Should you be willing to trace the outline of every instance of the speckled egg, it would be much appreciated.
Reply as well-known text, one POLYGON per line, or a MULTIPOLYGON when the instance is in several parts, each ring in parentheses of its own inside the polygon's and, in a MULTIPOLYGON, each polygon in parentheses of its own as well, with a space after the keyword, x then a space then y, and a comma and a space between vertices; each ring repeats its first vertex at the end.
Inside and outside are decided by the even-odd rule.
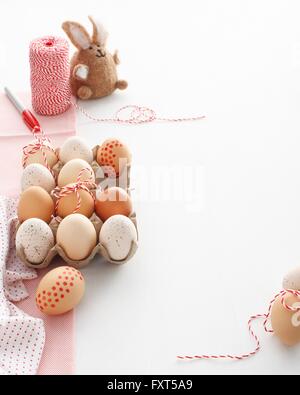
MULTIPOLYGON (((51 169, 58 161, 58 157, 54 150, 52 146, 49 142, 45 141, 43 144, 43 148, 46 155, 48 165, 51 169)), ((25 167, 29 165, 34 163, 38 163, 44 166, 46 166, 42 151, 43 150, 39 150, 39 151, 29 155, 25 163, 25 167)), ((36 140, 35 140, 30 143, 32 144, 36 144, 36 140)), ((24 161, 24 157, 23 155, 23 159, 24 161)))
POLYGON ((131 250, 133 242, 137 242, 138 238, 137 231, 135 226, 131 220, 127 217, 121 215, 117 215, 108 219, 104 224, 101 229, 100 234, 100 243, 105 247, 111 258, 115 261, 121 261, 125 260, 128 256, 131 250))
POLYGON ((85 282, 82 274, 77 270, 71 267, 63 266, 64 267, 59 267, 49 272, 44 276, 39 285, 36 292, 36 304, 40 311, 48 315, 61 315, 70 311, 80 303, 85 291, 85 282))
POLYGON ((130 165, 132 160, 132 156, 128 147, 124 143, 119 140, 115 139, 109 139, 104 142, 101 147, 99 147, 97 154, 97 160, 98 164, 102 167, 106 175, 107 176, 112 178, 120 176, 126 166, 130 165))
POLYGON ((290 289, 295 290, 299 290, 300 292, 300 267, 297 267, 289 272, 284 278, 283 281, 283 288, 287 290, 290 289))
POLYGON ((54 247, 54 237, 52 232, 49 226, 43 221, 39 219, 30 219, 24 222, 19 228, 16 235, 16 250, 19 251, 22 249, 25 256, 28 261, 33 264, 39 264, 43 262, 49 253, 50 249, 54 247))
POLYGON ((81 159, 73 159, 65 164, 61 170, 58 177, 58 186, 61 187, 77 182, 80 172, 83 171, 79 181, 89 181, 93 183, 95 182, 95 175, 90 164, 85 161, 81 159))
POLYGON ((57 243, 64 251, 68 258, 74 261, 78 261, 85 260, 91 253, 95 247, 97 243, 97 236, 96 231, 92 223, 88 218, 83 215, 79 214, 71 214, 62 220, 58 228, 57 233, 57 243))
POLYGON ((32 186, 38 186, 43 188, 49 193, 54 189, 56 185, 55 180, 53 176, 49 170, 45 166, 35 163, 37 164, 32 164, 27 166, 24 170, 22 176, 21 182, 22 192, 32 186))
POLYGON ((66 163, 74 159, 82 159, 91 164, 93 160, 93 153, 92 151, 87 144, 82 138, 75 136, 74 136, 65 141, 65 142, 61 148, 59 155, 60 159, 63 163, 66 163))

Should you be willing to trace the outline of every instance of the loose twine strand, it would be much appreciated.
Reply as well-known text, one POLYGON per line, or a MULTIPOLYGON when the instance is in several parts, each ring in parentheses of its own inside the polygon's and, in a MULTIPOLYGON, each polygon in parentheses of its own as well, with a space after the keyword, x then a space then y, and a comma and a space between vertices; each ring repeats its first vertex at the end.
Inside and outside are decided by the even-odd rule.
POLYGON ((56 187, 52 193, 56 199, 55 210, 55 214, 57 217, 57 213, 61 199, 70 195, 74 193, 76 194, 77 204, 72 214, 78 213, 81 207, 82 201, 80 194, 80 190, 88 192, 93 199, 95 204, 95 197, 92 191, 96 189, 98 185, 92 181, 93 177, 93 173, 91 169, 87 168, 83 168, 78 175, 77 180, 74 184, 61 187, 56 187), (91 176, 91 179, 82 181, 81 178, 85 172, 89 172, 91 176))
POLYGON ((177 122, 175 123, 186 122, 199 121, 205 119, 206 117, 202 115, 200 116, 190 117, 176 118, 158 117, 155 111, 147 107, 135 105, 128 105, 121 108, 116 112, 115 116, 108 118, 99 118, 94 116, 90 114, 84 109, 75 103, 74 107, 78 110, 85 116, 89 119, 95 122, 102 123, 117 123, 122 124, 137 125, 155 122, 155 121, 168 122, 177 122))
POLYGON ((293 312, 300 312, 300 307, 293 307, 287 304, 285 300, 286 295, 290 294, 299 298, 300 298, 300 292, 295 290, 283 290, 276 295, 270 302, 268 310, 266 314, 258 314, 250 317, 248 324, 248 328, 250 335, 255 341, 255 347, 253 351, 245 354, 237 355, 226 354, 224 355, 206 355, 184 356, 178 356, 177 359, 182 360, 188 361, 195 360, 238 360, 238 361, 247 359, 254 356, 261 350, 261 346, 260 341, 258 337, 253 330, 252 325, 255 320, 262 318, 264 319, 263 325, 265 332, 269 333, 273 333, 275 332, 267 327, 268 323, 274 303, 278 297, 281 297, 280 301, 283 307, 287 310, 293 312))

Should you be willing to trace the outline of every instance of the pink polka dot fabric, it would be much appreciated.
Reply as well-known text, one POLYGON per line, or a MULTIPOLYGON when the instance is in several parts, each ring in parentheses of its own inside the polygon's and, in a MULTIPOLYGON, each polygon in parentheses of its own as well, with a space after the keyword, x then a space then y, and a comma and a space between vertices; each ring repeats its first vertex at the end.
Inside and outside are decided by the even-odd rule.
MULTIPOLYGON (((74 311, 59 317, 47 317, 37 309, 35 302, 35 290, 45 272, 29 270, 23 267, 13 254, 13 249, 9 249, 7 254, 11 254, 4 274, 0 274, 0 321, 0 352, 0 370, 2 374, 32 374, 36 372, 40 375, 70 375, 74 373, 74 311), (23 356, 22 347, 17 348, 15 340, 18 333, 10 317, 15 315, 14 310, 23 315, 21 319, 33 327, 37 327, 31 322, 38 323, 44 322, 46 336, 45 343, 38 369, 36 369, 37 359, 31 359, 30 350, 39 346, 35 341, 32 346, 26 345, 23 356), (24 373, 20 367, 20 359, 29 356, 24 373), (11 303, 17 303, 18 310, 11 303), (12 366, 17 363, 18 370, 12 366), (24 287, 23 280, 27 280, 24 287), (11 346, 10 351, 5 351, 11 346), (1 344, 7 346, 2 348, 1 344), (5 289, 3 289, 5 280, 5 289)), ((4 94, 0 94, 0 160, 2 164, 0 168, 0 194, 16 198, 20 192, 20 182, 23 169, 21 161, 23 147, 32 141, 32 136, 19 115, 4 94)), ((60 147, 68 137, 75 135, 75 126, 76 120, 75 111, 72 106, 69 111, 59 116, 51 117, 37 116, 45 132, 55 147, 60 147)), ((31 108, 31 99, 29 94, 21 94, 17 93, 27 108, 31 108)), ((32 328, 28 329, 25 335, 32 339, 37 340, 31 334, 32 328)), ((2 251, 2 243, 0 237, 0 248, 2 251)), ((61 260, 57 265, 63 265, 61 260)), ((18 321, 21 318, 16 314, 18 321)))
POLYGON ((31 317, 16 307, 12 302, 20 301, 28 296, 28 294, 23 284, 23 280, 33 279, 38 275, 31 269, 29 269, 22 264, 16 256, 15 249, 16 219, 15 215, 16 211, 16 199, 0 197, 0 374, 5 375, 33 375, 37 373, 41 359, 45 343, 45 330, 43 320, 31 317))

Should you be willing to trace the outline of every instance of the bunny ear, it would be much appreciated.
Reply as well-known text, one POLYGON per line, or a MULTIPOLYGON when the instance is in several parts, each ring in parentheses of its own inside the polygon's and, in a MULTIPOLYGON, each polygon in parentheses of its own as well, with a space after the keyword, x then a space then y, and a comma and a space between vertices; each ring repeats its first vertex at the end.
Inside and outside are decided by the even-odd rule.
POLYGON ((94 43, 99 44, 102 46, 105 46, 108 37, 108 33, 105 29, 103 25, 92 17, 90 15, 89 18, 93 26, 93 36, 92 38, 94 43))
POLYGON ((62 26, 63 29, 66 33, 70 39, 73 44, 79 49, 88 49, 91 44, 91 40, 89 35, 83 26, 76 22, 64 22, 62 26))

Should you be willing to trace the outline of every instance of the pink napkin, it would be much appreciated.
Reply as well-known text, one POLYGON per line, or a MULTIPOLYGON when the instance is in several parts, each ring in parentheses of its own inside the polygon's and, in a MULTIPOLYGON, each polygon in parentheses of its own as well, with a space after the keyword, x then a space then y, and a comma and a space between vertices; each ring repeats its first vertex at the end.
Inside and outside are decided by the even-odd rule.
POLYGON ((26 267, 16 256, 15 243, 15 239, 17 223, 16 210, 17 200, 12 198, 4 197, 0 197, 0 375, 32 375, 36 374, 39 367, 45 343, 45 329, 43 320, 29 316, 15 306, 12 302, 17 302, 27 297, 27 292, 22 281, 32 279, 36 277, 35 271, 26 267))
MULTIPOLYGON (((41 318, 44 320, 46 335, 46 341, 39 370, 39 374, 50 375, 64 375, 73 373, 74 365, 74 346, 73 342, 74 332, 74 316, 73 312, 60 317, 49 317, 44 315, 39 312, 35 305, 34 297, 35 289, 43 274, 38 271, 38 278, 25 283, 30 296, 25 300, 19 303, 18 307, 28 314, 33 317, 41 318)), ((0 187, 0 194, 8 196, 17 196, 20 191, 20 183, 22 171, 21 159, 22 155, 22 148, 33 140, 31 133, 23 123, 19 114, 7 99, 4 94, 0 94, 0 178, 1 182, 0 187)), ((76 120, 74 106, 69 111, 62 115, 55 117, 45 117, 37 116, 45 133, 51 140, 54 147, 60 146, 65 139, 75 134, 75 122, 76 120)), ((28 95, 19 95, 27 107, 31 109, 30 99, 28 95)), ((63 264, 62 261, 57 264, 63 264)))

